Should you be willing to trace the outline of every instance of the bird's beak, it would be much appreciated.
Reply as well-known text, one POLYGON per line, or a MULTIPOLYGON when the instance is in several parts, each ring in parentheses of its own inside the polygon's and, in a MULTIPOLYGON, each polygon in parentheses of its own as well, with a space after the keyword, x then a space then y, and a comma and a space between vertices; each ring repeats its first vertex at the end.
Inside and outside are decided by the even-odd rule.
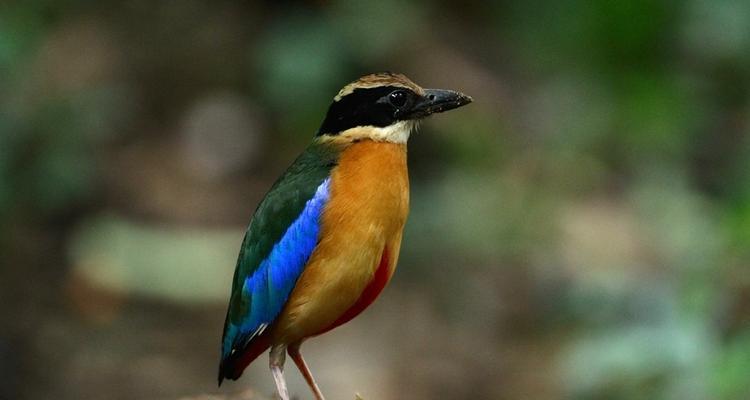
POLYGON ((417 102, 409 113, 409 117, 414 118, 421 118, 435 113, 439 113, 466 105, 474 101, 471 97, 456 91, 441 89, 425 89, 424 94, 417 102))

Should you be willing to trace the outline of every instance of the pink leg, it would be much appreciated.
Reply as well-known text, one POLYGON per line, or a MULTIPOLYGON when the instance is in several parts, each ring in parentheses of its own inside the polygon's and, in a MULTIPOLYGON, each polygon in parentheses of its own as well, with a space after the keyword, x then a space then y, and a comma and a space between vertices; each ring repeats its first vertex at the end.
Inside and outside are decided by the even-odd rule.
POLYGON ((276 345, 271 348, 270 355, 270 368, 277 387, 277 392, 281 400, 289 400, 288 392, 285 380, 283 374, 283 368, 285 360, 285 355, 286 345, 276 345))
POLYGON ((287 350, 290 356, 293 360, 304 377, 309 386, 314 393, 317 400, 325 400, 309 369, 304 360, 300 352, 301 342, 290 345, 287 350))

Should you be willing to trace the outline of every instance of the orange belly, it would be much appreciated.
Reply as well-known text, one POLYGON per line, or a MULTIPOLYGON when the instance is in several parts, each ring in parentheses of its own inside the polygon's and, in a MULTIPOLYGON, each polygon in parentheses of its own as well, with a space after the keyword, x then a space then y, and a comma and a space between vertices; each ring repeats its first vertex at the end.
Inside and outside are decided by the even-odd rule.
POLYGON ((391 275, 389 268, 389 261, 388 250, 386 246, 382 253, 378 267, 372 280, 366 287, 355 303, 348 309, 335 321, 328 327, 315 335, 318 335, 327 332, 349 321, 358 315, 374 302, 385 287, 388 282, 391 275))

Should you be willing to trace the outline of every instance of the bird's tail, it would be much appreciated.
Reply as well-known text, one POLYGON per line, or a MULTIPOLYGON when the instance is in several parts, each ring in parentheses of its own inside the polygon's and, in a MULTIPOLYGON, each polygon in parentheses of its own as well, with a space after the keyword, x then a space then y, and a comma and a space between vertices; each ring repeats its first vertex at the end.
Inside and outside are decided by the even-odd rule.
POLYGON ((218 377, 218 385, 220 386, 225 378, 232 380, 237 380, 242 374, 245 368, 255 359, 269 348, 271 344, 270 339, 270 335, 266 332, 257 336, 250 341, 247 346, 228 355, 220 361, 218 377))

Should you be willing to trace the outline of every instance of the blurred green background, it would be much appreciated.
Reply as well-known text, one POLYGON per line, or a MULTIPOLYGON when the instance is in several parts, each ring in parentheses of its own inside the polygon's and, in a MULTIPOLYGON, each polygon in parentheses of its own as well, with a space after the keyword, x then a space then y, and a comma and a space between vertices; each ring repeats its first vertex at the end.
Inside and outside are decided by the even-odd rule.
MULTIPOLYGON (((380 300, 357 320, 307 344, 305 355, 330 399, 351 399, 356 391, 368 399, 750 399, 750 3, 744 0, 688 1, 315 1, 134 1, 32 0, 0 3, 0 399, 171 399, 214 392, 220 337, 230 279, 242 233, 256 204, 278 175, 309 142, 338 88, 364 74, 384 70, 401 71, 423 86, 457 89, 474 96, 475 104, 427 121, 409 143, 412 207, 397 275, 380 300)), ((248 369, 240 382, 223 385, 220 392, 233 393, 250 388, 268 396, 274 389, 263 357, 248 369)), ((286 370, 292 391, 302 398, 312 397, 295 369, 286 370)))

